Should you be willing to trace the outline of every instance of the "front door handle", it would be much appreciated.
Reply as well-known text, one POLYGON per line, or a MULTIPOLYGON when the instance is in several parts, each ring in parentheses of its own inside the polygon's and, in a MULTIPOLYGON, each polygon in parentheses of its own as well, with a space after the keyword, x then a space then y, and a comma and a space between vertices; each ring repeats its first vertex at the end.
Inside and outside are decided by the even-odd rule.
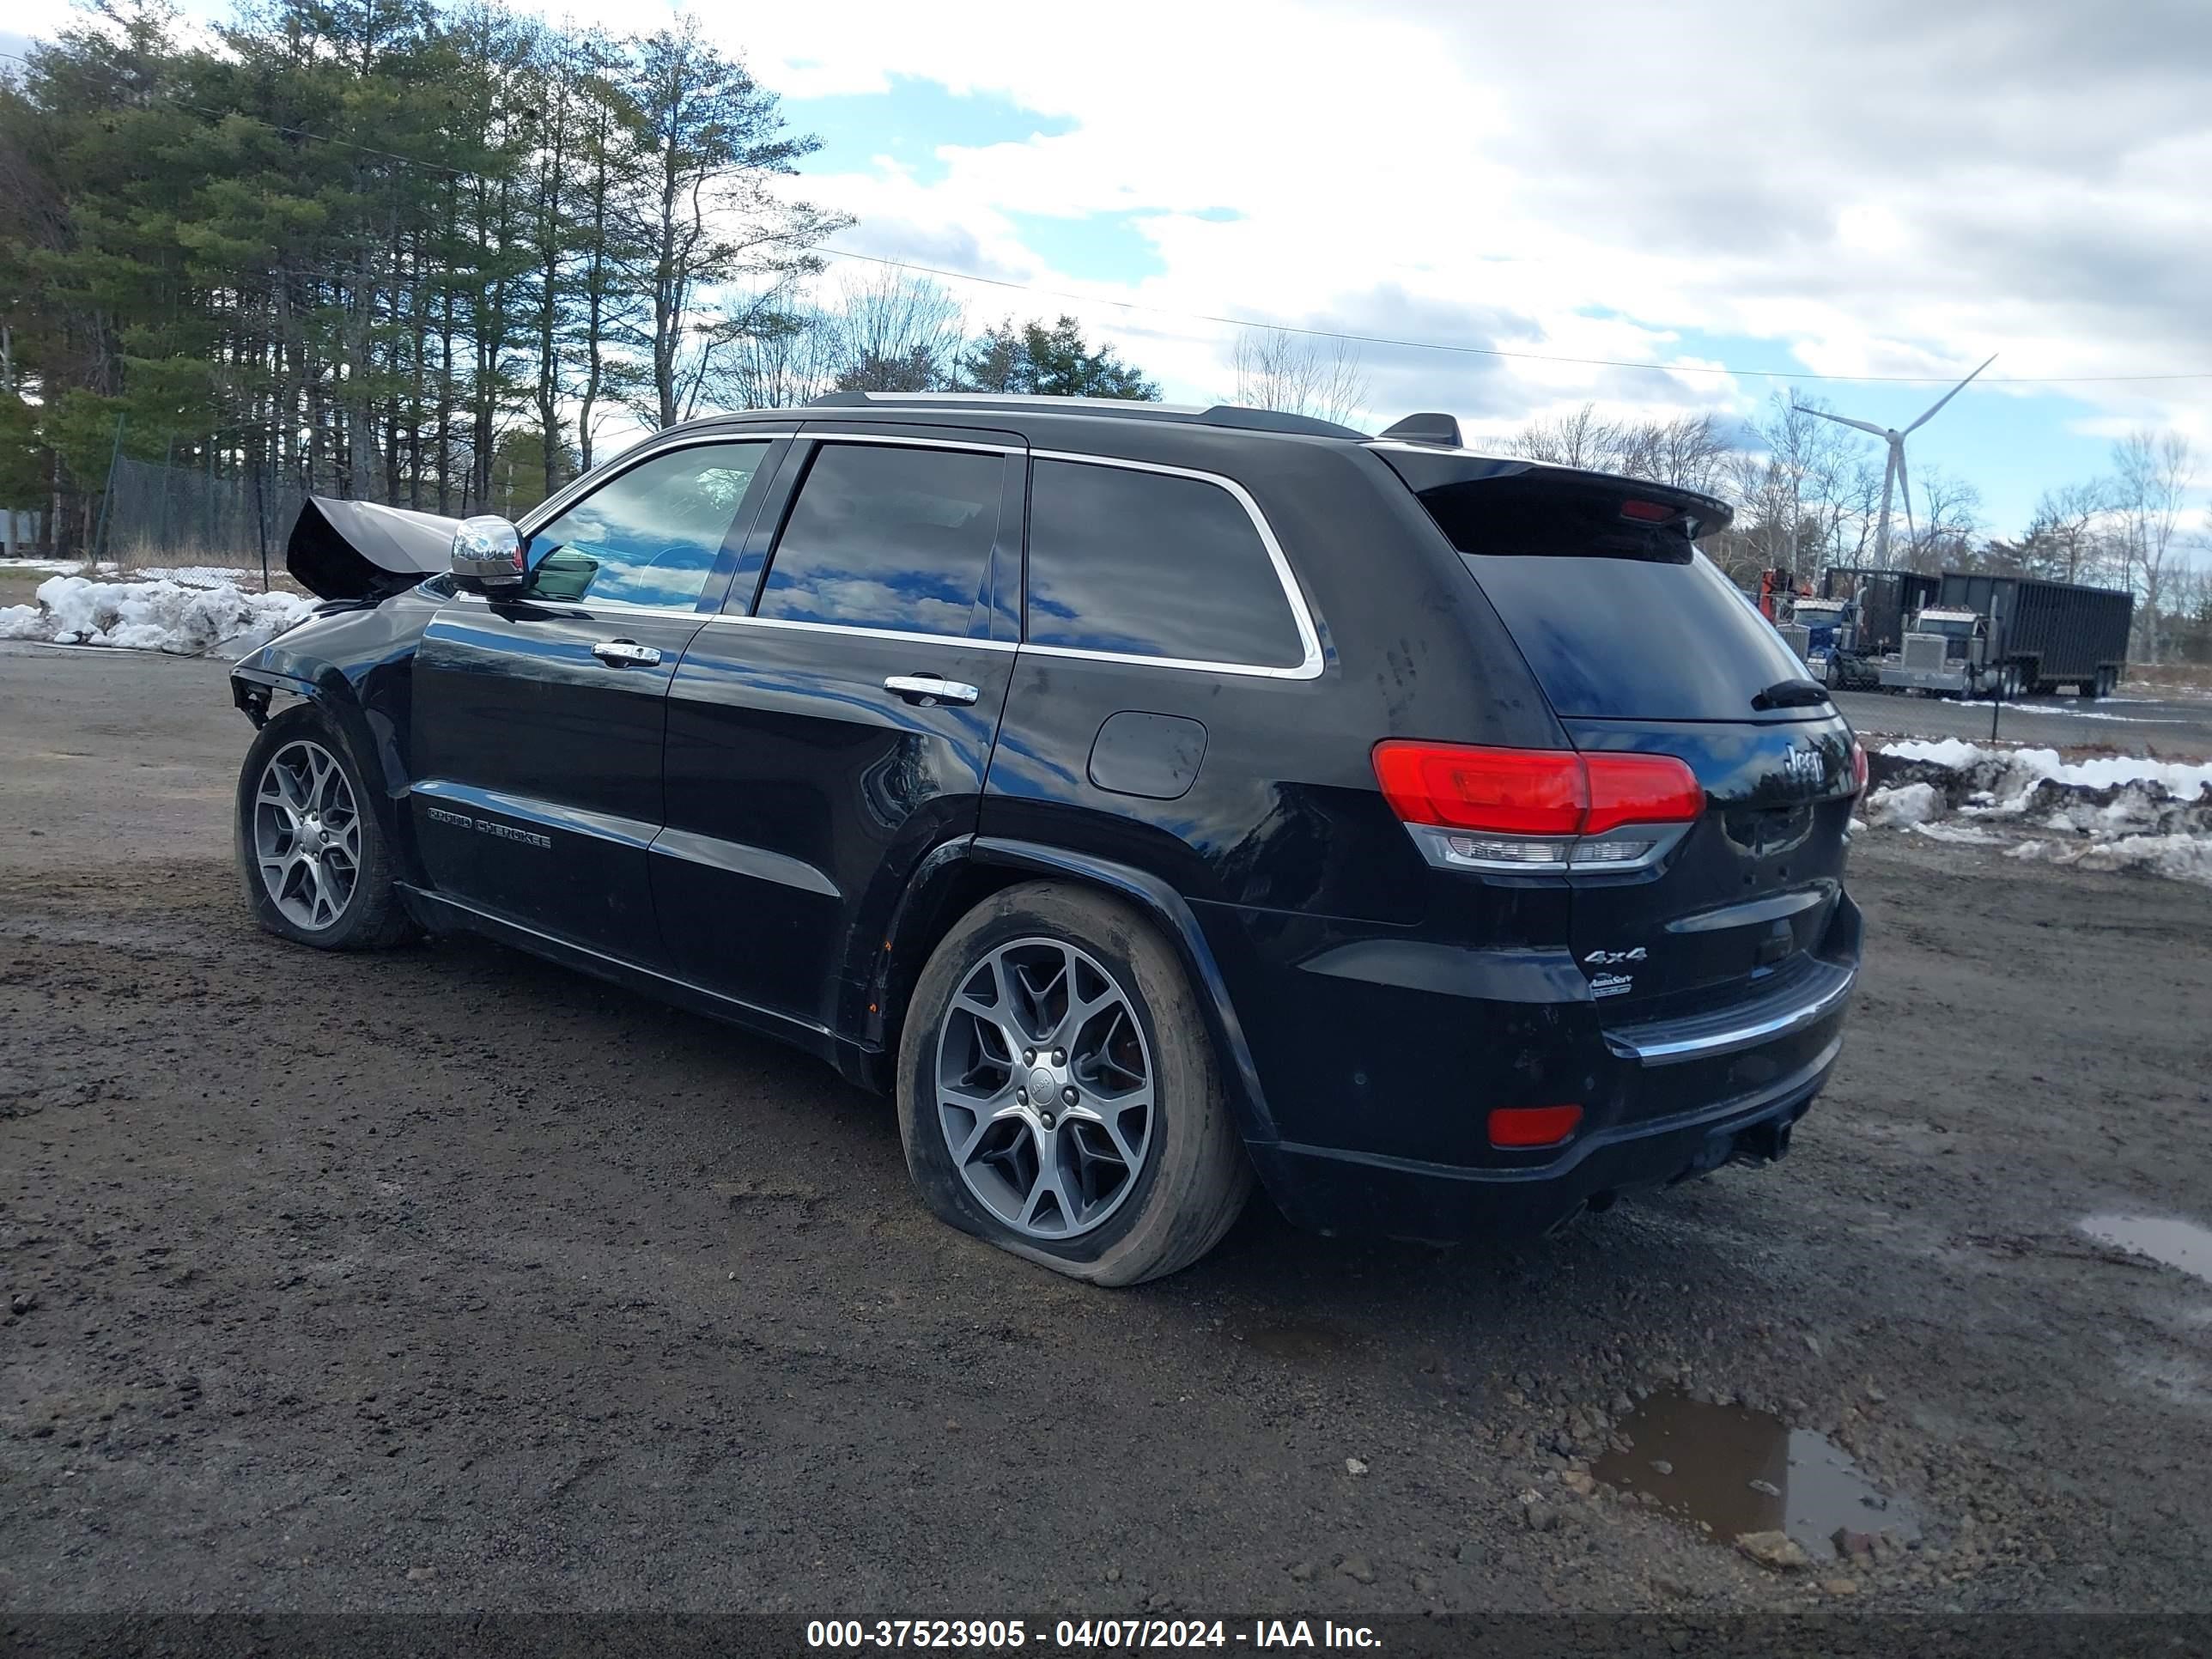
POLYGON ((640 645, 632 641, 619 639, 596 643, 591 647, 592 654, 602 661, 618 666, 635 665, 652 666, 661 663, 661 653, 658 648, 640 645))
POLYGON ((884 688, 898 694, 910 703, 924 707, 943 704, 974 705, 981 694, 975 685, 945 679, 935 675, 890 676, 883 682, 884 688))

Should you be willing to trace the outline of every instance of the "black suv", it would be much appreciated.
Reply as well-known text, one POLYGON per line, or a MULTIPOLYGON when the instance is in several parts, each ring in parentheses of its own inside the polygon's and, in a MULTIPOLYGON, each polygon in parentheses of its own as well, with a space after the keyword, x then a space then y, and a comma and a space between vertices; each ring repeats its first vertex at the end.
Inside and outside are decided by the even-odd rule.
POLYGON ((1047 399, 842 394, 810 406, 698 421, 659 433, 513 526, 317 501, 293 533, 290 568, 331 604, 237 666, 234 695, 259 726, 238 787, 237 842, 246 898, 271 932, 331 949, 467 928, 799 1043, 896 1100, 910 1171, 943 1219, 1065 1273, 1117 1285, 1175 1271, 1211 1248, 1257 1182, 1298 1224, 1428 1239, 1545 1229, 1630 1188, 1778 1154, 1833 1066, 1860 951, 1860 915, 1843 888, 1846 826, 1864 766, 1850 731, 1776 634, 1694 545, 1729 509, 1685 490, 1469 453, 1449 417, 1418 416, 1379 438, 1279 413, 1047 399))

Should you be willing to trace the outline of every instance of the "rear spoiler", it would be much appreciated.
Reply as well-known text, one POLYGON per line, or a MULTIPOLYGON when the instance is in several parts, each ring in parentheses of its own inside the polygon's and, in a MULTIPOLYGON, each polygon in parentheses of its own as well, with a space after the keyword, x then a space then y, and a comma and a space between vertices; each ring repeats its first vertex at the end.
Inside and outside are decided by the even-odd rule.
POLYGON ((452 540, 459 520, 444 516, 360 501, 308 496, 286 544, 286 568, 297 581, 320 598, 335 599, 384 599, 418 585, 425 577, 450 569, 452 540))
POLYGON ((1609 495, 1621 502, 1622 517, 1639 525, 1678 526, 1691 540, 1727 527, 1733 520, 1733 509, 1724 501, 1700 492, 1631 477, 1511 458, 1489 457, 1462 450, 1441 448, 1421 443, 1382 441, 1368 445, 1420 496, 1443 490, 1454 493, 1495 480, 1517 480, 1504 493, 1522 496, 1555 489, 1586 502, 1609 495))

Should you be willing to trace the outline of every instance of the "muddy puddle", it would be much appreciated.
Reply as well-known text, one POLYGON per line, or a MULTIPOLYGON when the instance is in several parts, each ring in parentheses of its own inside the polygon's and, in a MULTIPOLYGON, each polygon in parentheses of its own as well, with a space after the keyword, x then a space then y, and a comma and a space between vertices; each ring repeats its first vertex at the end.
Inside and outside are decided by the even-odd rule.
POLYGON ((2212 1229, 2184 1219, 2100 1213, 2086 1218, 2079 1224, 2082 1231, 2095 1240, 2161 1262, 2212 1283, 2212 1229))
POLYGON ((1654 1393, 1617 1427, 1633 1443, 1630 1451, 1611 1451, 1591 1467, 1595 1478, 1619 1489, 1651 1494, 1665 1511, 1709 1526, 1715 1539, 1724 1543, 1745 1533, 1784 1531, 1819 1561, 1834 1559, 1836 1530, 1869 1534, 1890 1531, 1900 1544, 1918 1536, 1918 1519, 1903 1498, 1883 1494, 1844 1451, 1818 1432, 1792 1429, 1776 1417, 1740 1407, 1701 1403, 1677 1392, 1654 1393))

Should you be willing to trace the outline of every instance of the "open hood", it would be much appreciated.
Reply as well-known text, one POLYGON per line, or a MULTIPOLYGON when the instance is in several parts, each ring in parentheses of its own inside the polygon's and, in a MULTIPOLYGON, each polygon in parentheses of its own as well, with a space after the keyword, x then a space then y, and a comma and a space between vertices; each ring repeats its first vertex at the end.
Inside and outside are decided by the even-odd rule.
POLYGON ((453 535, 459 521, 453 518, 355 501, 308 496, 287 544, 286 567, 295 579, 319 598, 337 599, 382 599, 412 587, 426 577, 449 569, 453 535))

